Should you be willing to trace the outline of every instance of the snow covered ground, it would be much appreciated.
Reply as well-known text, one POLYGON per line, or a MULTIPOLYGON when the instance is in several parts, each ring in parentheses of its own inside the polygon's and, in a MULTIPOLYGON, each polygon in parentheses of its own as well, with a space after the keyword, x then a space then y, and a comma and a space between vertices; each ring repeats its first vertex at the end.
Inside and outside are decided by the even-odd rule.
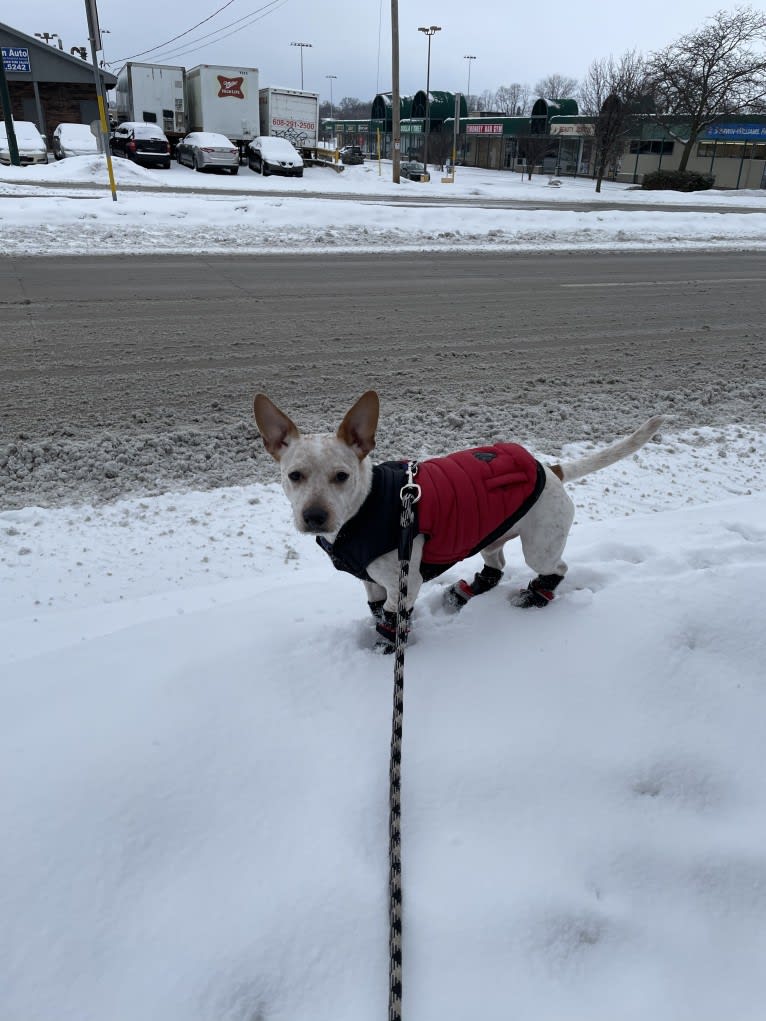
MULTIPOLYGON (((360 584, 335 572, 310 539, 293 534, 285 501, 276 484, 46 510, 33 507, 0 513, 0 654, 2 658, 0 792, 4 822, 0 853, 0 979, 4 1018, 220 1021, 366 1021, 384 1016, 387 985, 387 776, 392 662, 369 651, 373 637, 360 584)), ((579 509, 568 552, 571 571, 554 604, 544 612, 513 610, 506 597, 530 575, 512 548, 512 579, 453 618, 440 610, 441 583, 424 589, 407 658, 404 758, 405 1016, 425 1021, 466 1019, 718 1021, 760 1019, 766 934, 764 635, 760 610, 766 554, 763 436, 750 433, 713 464, 668 432, 634 458, 571 487, 579 509)))
MULTIPOLYGON (((387 805, 392 663, 371 652, 373 633, 359 583, 336 572, 310 539, 293 534, 286 500, 273 482, 195 492, 188 490, 88 506, 0 508, 0 1020, 5 1021, 371 1021, 385 1016, 387 992, 387 805)), ((455 617, 441 610, 441 589, 478 565, 453 570, 422 592, 406 662, 403 781, 404 1013, 416 1021, 722 1021, 761 1021, 766 950, 766 815, 763 581, 766 564, 766 424, 676 431, 672 423, 634 458, 570 486, 578 511, 568 550, 569 576, 545 612, 513 610, 507 596, 530 577, 513 546, 505 583, 455 617)), ((33 196, 3 169, 0 203, 4 252, 172 249, 184 240, 219 251, 236 238, 321 247, 333 231, 346 243, 435 245, 445 216, 456 234, 443 244, 503 244, 616 243, 601 215, 639 236, 651 222, 624 189, 609 189, 604 213, 396 207, 374 204, 225 196, 252 180, 187 177, 207 195, 125 193, 119 202, 48 189, 46 180, 80 172, 60 165, 41 169, 33 196)), ((701 213, 658 213, 662 245, 711 244, 701 213)), ((763 213, 730 213, 719 216, 725 244, 743 248, 743 226, 759 223, 744 244, 763 244, 763 213)), ((593 185, 567 181, 559 190, 531 184, 527 195, 560 195, 593 185)), ((563 452, 573 457, 594 444, 581 442, 563 452)), ((142 176, 141 169, 118 163, 118 173, 142 176)), ((715 196, 736 208, 741 196, 715 196)))
POLYGON ((118 202, 112 201, 103 157, 77 157, 43 167, 0 168, 0 254, 226 252, 453 250, 457 249, 522 250, 687 248, 766 248, 766 195, 763 191, 707 192, 703 194, 650 193, 607 182, 598 196, 592 180, 563 178, 559 187, 551 187, 547 175, 527 180, 521 175, 458 167, 454 184, 443 184, 437 170, 429 183, 391 182, 390 165, 370 161, 337 174, 327 168, 307 168, 302 179, 263 178, 243 166, 237 177, 205 175, 173 164, 170 171, 149 170, 120 159, 113 160, 118 186, 118 202), (394 200, 404 195, 423 202, 418 205, 401 205, 394 200), (565 209, 573 203, 595 203, 595 209, 565 209), (528 204, 528 208, 500 208, 501 201, 528 204), (470 205, 443 205, 445 199, 468 201, 470 205))

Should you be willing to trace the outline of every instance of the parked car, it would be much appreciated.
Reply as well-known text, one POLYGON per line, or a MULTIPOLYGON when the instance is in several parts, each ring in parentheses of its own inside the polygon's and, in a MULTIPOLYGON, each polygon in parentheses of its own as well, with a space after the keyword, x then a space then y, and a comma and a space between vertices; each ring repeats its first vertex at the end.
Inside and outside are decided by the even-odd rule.
POLYGON ((304 165, 302 157, 287 139, 274 136, 259 136, 248 144, 248 163, 249 167, 265 176, 276 174, 287 176, 302 177, 304 165))
POLYGON ((124 122, 115 129, 110 138, 110 148, 113 155, 126 158, 144 166, 169 169, 171 161, 169 141, 162 130, 155 124, 143 122, 124 122))
POLYGON ((418 161, 411 160, 400 163, 400 176, 413 180, 421 181, 425 178, 426 172, 424 164, 418 161))
POLYGON ((359 165, 364 163, 364 154, 360 146, 352 145, 346 145, 340 151, 340 160, 345 165, 359 165))
POLYGON ((239 169, 239 149, 224 135, 211 132, 192 132, 177 144, 175 154, 177 162, 181 165, 187 165, 198 172, 218 168, 226 169, 232 174, 237 174, 239 169))
MULTIPOLYGON (((48 164, 47 143, 33 122, 26 121, 18 121, 14 120, 14 128, 21 166, 33 164, 48 164)), ((5 123, 0 120, 0 163, 11 166, 10 148, 5 123)))
POLYGON ((60 123, 54 131, 52 138, 52 145, 54 157, 59 160, 67 157, 98 154, 99 150, 98 141, 91 131, 89 125, 70 123, 60 123))

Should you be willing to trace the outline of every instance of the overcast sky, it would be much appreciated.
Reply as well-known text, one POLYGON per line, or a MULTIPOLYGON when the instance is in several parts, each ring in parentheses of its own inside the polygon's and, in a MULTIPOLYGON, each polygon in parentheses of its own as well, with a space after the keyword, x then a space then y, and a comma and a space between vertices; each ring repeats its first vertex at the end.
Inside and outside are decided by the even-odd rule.
MULTIPOLYGON (((259 68, 261 84, 301 88, 301 53, 305 89, 319 92, 322 99, 330 99, 331 74, 334 101, 348 95, 365 100, 391 88, 391 0, 361 0, 319 3, 310 0, 98 0, 106 61, 119 61, 111 69, 116 72, 125 58, 153 49, 133 59, 192 67, 200 63, 227 64, 259 68), (226 5, 225 9, 171 45, 165 44, 226 5), (311 43, 311 49, 291 46, 292 42, 311 43)), ((692 0, 644 0, 642 4, 606 6, 599 0, 510 4, 496 0, 399 0, 400 50, 400 91, 406 95, 425 88, 428 43, 418 26, 440 25, 431 45, 431 89, 466 92, 471 66, 470 91, 475 94, 517 81, 531 86, 554 71, 580 79, 593 59, 621 54, 634 46, 646 54, 701 26, 718 9, 733 10, 738 4, 710 0, 709 8, 692 0)), ((66 48, 87 43, 85 0, 34 0, 4 14, 12 26, 28 33, 58 33, 66 48)))

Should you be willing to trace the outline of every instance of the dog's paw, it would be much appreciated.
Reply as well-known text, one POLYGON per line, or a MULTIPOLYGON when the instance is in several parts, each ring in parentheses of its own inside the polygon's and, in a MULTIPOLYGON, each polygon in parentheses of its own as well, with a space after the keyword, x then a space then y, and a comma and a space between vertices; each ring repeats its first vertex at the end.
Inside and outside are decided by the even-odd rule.
POLYGON ((516 592, 509 597, 509 601, 514 607, 523 608, 541 608, 547 606, 551 600, 542 595, 541 593, 526 588, 516 592))
POLYGON ((392 655, 395 651, 395 644, 387 639, 383 638, 379 638, 373 646, 372 650, 375 654, 382 655, 392 655))
POLYGON ((474 594, 469 584, 462 580, 444 590, 442 600, 442 605, 444 609, 451 613, 456 613, 463 609, 463 608, 474 594))

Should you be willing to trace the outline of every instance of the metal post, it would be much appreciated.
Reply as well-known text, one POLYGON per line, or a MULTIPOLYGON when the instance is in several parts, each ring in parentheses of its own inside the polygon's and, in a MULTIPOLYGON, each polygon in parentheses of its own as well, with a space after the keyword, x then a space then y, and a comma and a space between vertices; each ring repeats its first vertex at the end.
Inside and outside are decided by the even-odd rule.
POLYGON ((399 35, 398 0, 391 0, 392 52, 392 93, 391 97, 392 107, 392 183, 400 183, 400 158, 401 154, 400 125, 399 59, 399 35))
POLYGON ((98 66, 97 53, 102 47, 101 34, 99 26, 97 8, 97 0, 85 0, 93 71, 98 105, 103 147, 106 160, 109 180, 113 201, 117 201, 116 184, 113 171, 109 141, 109 129, 106 114, 106 105, 103 86, 103 80, 98 66))
POLYGON ((455 97, 454 131, 453 136, 452 160, 451 167, 453 181, 454 181, 456 172, 456 162, 457 142, 459 130, 460 108, 460 95, 458 92, 455 97))
POLYGON ((5 123, 8 140, 10 161, 12 166, 20 166, 20 160, 12 113, 12 109, 4 63, 0 52, 0 102, 2 102, 5 123))
POLYGON ((467 99, 467 114, 470 114, 470 85, 472 61, 476 59, 476 55, 465 55, 464 59, 468 61, 468 75, 466 99, 467 99))
POLYGON ((433 25, 429 27, 420 27, 417 29, 427 35, 428 41, 427 76, 426 101, 425 136, 424 137, 424 174, 426 181, 428 178, 428 141, 430 130, 430 66, 431 40, 434 34, 442 29, 438 26, 433 25))
POLYGON ((291 42, 291 46, 300 47, 301 61, 300 59, 301 66, 301 91, 305 90, 304 89, 303 56, 303 49, 307 47, 311 49, 312 44, 304 42, 291 42))
POLYGON ((330 81, 330 91, 331 113, 331 119, 335 120, 334 119, 333 91, 333 80, 337 79, 337 75, 328 74, 324 76, 330 81))

